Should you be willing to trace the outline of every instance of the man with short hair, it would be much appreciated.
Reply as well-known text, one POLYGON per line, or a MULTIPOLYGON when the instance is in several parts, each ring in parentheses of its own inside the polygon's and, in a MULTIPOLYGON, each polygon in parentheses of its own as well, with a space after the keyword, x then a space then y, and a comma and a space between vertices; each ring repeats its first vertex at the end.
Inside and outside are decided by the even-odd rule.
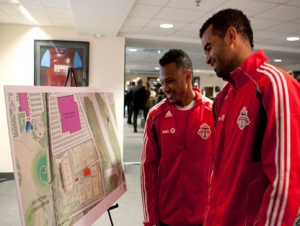
POLYGON ((130 83, 130 87, 128 89, 126 93, 125 100, 125 102, 127 106, 127 124, 132 124, 132 116, 133 112, 132 105, 133 96, 133 92, 132 90, 135 86, 136 85, 134 80, 133 79, 130 83))
POLYGON ((160 60, 160 80, 162 85, 162 89, 166 97, 151 109, 148 115, 145 127, 141 163, 141 187, 144 215, 144 226, 151 226, 156 225, 163 226, 167 225, 176 226, 202 226, 205 205, 207 200, 208 186, 209 153, 212 147, 212 133, 213 119, 211 109, 212 101, 207 98, 202 96, 199 89, 192 89, 192 76, 193 74, 192 63, 188 55, 181 50, 171 49, 160 60))
POLYGON ((208 226, 275 225, 293 226, 300 206, 300 95, 300 86, 289 74, 281 69, 270 64, 263 51, 253 52, 253 34, 250 21, 242 11, 235 9, 224 9, 215 14, 205 22, 200 30, 200 36, 206 57, 206 63, 211 65, 219 77, 228 82, 216 98, 214 102, 213 112, 215 119, 215 132, 214 149, 212 153, 212 169, 208 204, 206 208, 204 225, 208 226))
POLYGON ((147 99, 147 95, 144 85, 143 87, 143 82, 141 78, 137 78, 136 81, 137 85, 132 88, 132 93, 133 97, 132 98, 132 102, 133 120, 133 126, 135 134, 137 131, 137 123, 138 115, 141 109, 143 112, 144 120, 146 120, 145 107, 147 99))

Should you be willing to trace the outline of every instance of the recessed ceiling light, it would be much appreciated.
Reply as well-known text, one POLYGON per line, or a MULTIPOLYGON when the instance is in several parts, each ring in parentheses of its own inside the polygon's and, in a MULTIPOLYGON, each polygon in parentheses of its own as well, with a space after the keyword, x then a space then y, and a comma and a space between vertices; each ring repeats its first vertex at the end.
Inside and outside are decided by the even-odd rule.
POLYGON ((155 67, 155 70, 159 70, 159 67, 155 67))
POLYGON ((138 50, 136 49, 129 49, 130 52, 136 52, 138 50))
POLYGON ((165 23, 167 24, 160 24, 160 27, 163 28, 172 28, 173 26, 173 24, 169 24, 165 23))
POLYGON ((282 62, 282 59, 274 59, 274 62, 282 62))
POLYGON ((299 41, 299 37, 293 36, 295 37, 287 37, 287 41, 299 41))

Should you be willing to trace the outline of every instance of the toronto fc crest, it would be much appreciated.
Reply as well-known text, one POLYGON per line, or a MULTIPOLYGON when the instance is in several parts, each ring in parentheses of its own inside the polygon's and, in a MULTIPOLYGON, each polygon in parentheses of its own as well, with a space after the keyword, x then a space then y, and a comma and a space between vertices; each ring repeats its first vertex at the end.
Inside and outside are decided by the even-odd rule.
POLYGON ((201 124, 199 131, 198 129, 198 135, 200 135, 203 139, 207 139, 211 134, 210 126, 208 126, 205 122, 202 126, 201 124))
POLYGON ((237 123, 240 129, 243 130, 246 126, 250 124, 250 120, 247 114, 248 114, 248 112, 246 108, 247 107, 243 107, 243 108, 240 113, 239 117, 237 119, 237 123))

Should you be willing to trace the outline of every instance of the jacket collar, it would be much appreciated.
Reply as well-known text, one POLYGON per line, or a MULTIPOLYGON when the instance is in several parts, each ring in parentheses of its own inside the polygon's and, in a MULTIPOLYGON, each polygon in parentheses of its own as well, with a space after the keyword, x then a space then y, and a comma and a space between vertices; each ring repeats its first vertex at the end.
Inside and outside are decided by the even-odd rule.
POLYGON ((245 74, 251 74, 256 73, 256 69, 262 64, 265 62, 268 62, 268 60, 266 56, 264 55, 264 51, 262 50, 258 50, 258 51, 254 53, 238 67, 233 71, 229 74, 230 79, 223 79, 225 80, 232 84, 235 88, 237 88, 245 82, 245 74))
MULTIPOLYGON (((196 105, 202 102, 202 95, 200 89, 196 87, 194 87, 192 88, 195 94, 195 105, 196 105)), ((168 107, 171 107, 175 109, 175 105, 170 103, 168 99, 166 98, 165 97, 165 101, 168 107)))

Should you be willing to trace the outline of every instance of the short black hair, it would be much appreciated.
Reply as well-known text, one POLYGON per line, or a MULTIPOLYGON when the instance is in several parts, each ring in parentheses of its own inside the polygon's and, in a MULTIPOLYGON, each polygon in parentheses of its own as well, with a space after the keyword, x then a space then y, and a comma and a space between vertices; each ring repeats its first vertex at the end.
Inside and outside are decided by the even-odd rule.
POLYGON ((253 32, 250 21, 247 17, 241 10, 228 8, 229 9, 224 9, 218 12, 208 19, 202 26, 199 33, 200 38, 202 38, 203 34, 211 24, 212 26, 212 34, 224 38, 227 31, 229 27, 234 27, 237 31, 237 33, 241 35, 244 39, 248 40, 252 48, 254 47, 253 36, 253 32))
POLYGON ((190 58, 187 53, 180 49, 170 49, 169 51, 165 53, 161 59, 159 61, 160 66, 165 66, 170 63, 175 63, 176 67, 178 68, 182 68, 185 70, 190 69, 193 75, 193 69, 192 62, 190 58))

